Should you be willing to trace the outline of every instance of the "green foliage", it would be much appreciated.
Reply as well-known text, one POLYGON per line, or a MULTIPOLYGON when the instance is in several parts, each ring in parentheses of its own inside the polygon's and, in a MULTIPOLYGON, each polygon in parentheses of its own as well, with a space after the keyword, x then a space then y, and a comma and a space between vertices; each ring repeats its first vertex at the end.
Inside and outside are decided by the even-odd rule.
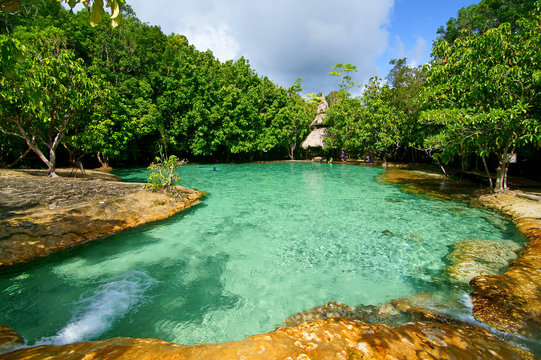
POLYGON ((21 43, 15 39, 7 36, 0 36, 0 76, 9 77, 13 77, 16 64, 23 58, 23 47, 21 43))
POLYGON ((482 32, 466 33, 450 42, 441 37, 434 45, 433 53, 435 58, 430 69, 424 98, 429 108, 423 115, 423 121, 434 128, 434 133, 426 138, 425 145, 437 149, 440 153, 439 157, 445 161, 450 161, 456 155, 463 156, 473 153, 484 158, 493 153, 499 160, 497 175, 496 190, 500 191, 506 188, 506 176, 508 164, 508 155, 528 143, 539 143, 541 139, 541 124, 539 120, 539 87, 535 80, 536 74, 541 65, 541 56, 539 51, 541 41, 539 9, 526 17, 515 22, 519 29, 515 31, 510 23, 505 23, 482 32))
POLYGON ((458 11, 458 16, 448 20, 445 27, 441 26, 438 32, 443 40, 452 43, 458 38, 483 33, 490 29, 496 28, 505 23, 509 24, 513 32, 520 31, 521 26, 520 21, 531 16, 539 6, 535 0, 484 0, 476 4, 471 5, 458 11))
POLYGON ((328 73, 328 75, 342 77, 341 81, 339 84, 340 89, 346 93, 352 88, 356 86, 355 82, 352 78, 351 73, 358 71, 355 65, 338 63, 331 69, 332 71, 328 73))
POLYGON ((149 176, 145 187, 150 190, 155 192, 158 191, 162 191, 178 195, 178 192, 174 189, 175 184, 180 183, 180 177, 177 172, 184 163, 184 161, 179 160, 174 154, 166 158, 162 153, 161 155, 156 157, 154 162, 147 168, 152 171, 149 176))
MULTIPOLYGON (((58 1, 24 0, 16 13, 4 15, 0 38, 0 143, 2 164, 13 161, 29 147, 53 170, 59 143, 81 155, 96 156, 103 165, 136 165, 149 163, 157 144, 178 157, 214 161, 242 161, 260 159, 295 158, 299 156, 298 144, 306 137, 323 93, 313 93, 301 98, 302 78, 287 90, 258 75, 245 58, 221 62, 210 51, 198 52, 183 35, 164 35, 158 27, 142 23, 121 0, 82 1, 87 8, 76 14, 64 9, 58 1), (113 31, 106 20, 109 12, 115 23, 122 16, 122 26, 113 31)), ((326 96, 330 108, 324 121, 328 131, 325 150, 329 153, 347 152, 348 156, 367 155, 384 159, 411 159, 423 150, 440 162, 450 163, 467 156, 504 159, 501 168, 505 170, 505 152, 536 148, 541 144, 539 117, 539 92, 541 81, 539 42, 539 3, 522 0, 484 0, 459 12, 457 19, 451 19, 434 45, 432 64, 422 67, 408 67, 406 59, 391 60, 393 66, 385 81, 374 77, 366 84, 361 95, 353 99, 349 91, 357 85, 351 75, 358 70, 352 64, 336 64, 329 74, 340 78, 337 89, 326 96)), ((72 6, 82 0, 62 0, 72 6)))
POLYGON ((412 68, 406 65, 406 59, 390 61, 395 65, 388 77, 391 86, 382 83, 381 78, 371 78, 360 97, 352 100, 345 91, 334 92, 328 95, 331 106, 327 113, 325 122, 328 127, 328 137, 326 141, 326 149, 333 151, 345 150, 350 156, 357 155, 368 155, 372 157, 376 156, 385 159, 396 156, 399 151, 410 145, 413 141, 419 112, 418 95, 424 81, 424 70, 420 68, 412 68))
POLYGON ((27 46, 24 56, 15 66, 12 77, 0 78, 0 114, 2 118, 0 129, 3 133, 21 138, 49 168, 49 174, 55 177, 56 150, 63 140, 64 136, 80 121, 84 121, 85 116, 92 104, 96 88, 95 84, 87 75, 81 59, 75 59, 74 54, 65 48, 62 32, 55 28, 49 27, 41 30, 36 29, 18 28, 14 35, 16 41, 24 42, 27 46))
MULTIPOLYGON (((85 6, 89 13, 89 20, 91 25, 95 26, 101 22, 105 14, 105 7, 110 8, 110 22, 112 29, 119 25, 121 20, 120 13, 120 6, 125 3, 125 0, 56 0, 58 3, 62 2, 69 6, 72 10, 77 4, 81 4, 85 6)), ((0 3, 0 10, 6 15, 12 13, 17 12, 21 3, 21 0, 2 0, 0 3)))

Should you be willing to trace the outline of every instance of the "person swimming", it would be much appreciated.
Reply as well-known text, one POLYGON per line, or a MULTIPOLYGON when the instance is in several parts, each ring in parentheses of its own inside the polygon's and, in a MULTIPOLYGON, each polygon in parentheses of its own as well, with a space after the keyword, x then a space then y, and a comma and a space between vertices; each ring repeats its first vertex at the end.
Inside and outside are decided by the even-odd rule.
POLYGON ((217 171, 217 170, 214 166, 211 171, 217 171))

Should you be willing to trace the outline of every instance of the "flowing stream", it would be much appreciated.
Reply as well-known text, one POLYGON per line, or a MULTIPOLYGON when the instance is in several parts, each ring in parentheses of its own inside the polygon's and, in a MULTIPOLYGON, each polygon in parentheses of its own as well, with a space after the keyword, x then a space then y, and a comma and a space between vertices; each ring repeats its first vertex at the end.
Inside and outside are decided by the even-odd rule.
MULTIPOLYGON (((209 192, 201 204, 167 220, 147 225, 27 264, 4 270, 0 277, 0 323, 9 325, 22 334, 29 344, 60 344, 121 336, 158 338, 184 344, 236 340, 279 327, 285 318, 301 311, 333 301, 354 305, 375 305, 423 291, 444 294, 450 299, 465 299, 468 290, 445 281, 446 256, 454 242, 469 239, 510 240, 524 244, 513 224, 492 211, 472 208, 463 203, 439 200, 401 192, 397 187, 377 183, 374 178, 384 170, 379 168, 309 163, 184 166, 181 170, 182 185, 209 192)), ((149 172, 144 169, 118 171, 126 181, 145 182, 149 172)), ((467 301, 454 301, 462 306, 469 312, 467 301)))

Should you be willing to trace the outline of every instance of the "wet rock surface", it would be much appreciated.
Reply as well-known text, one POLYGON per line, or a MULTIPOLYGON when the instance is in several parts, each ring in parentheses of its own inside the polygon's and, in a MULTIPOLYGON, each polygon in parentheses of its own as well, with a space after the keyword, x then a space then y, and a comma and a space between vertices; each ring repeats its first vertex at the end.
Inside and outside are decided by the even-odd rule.
POLYGON ((95 342, 85 342, 62 346, 44 346, 16 351, 0 356, 1 360, 54 358, 58 359, 191 359, 382 359, 534 359, 531 354, 507 344, 483 329, 472 325, 464 324, 460 327, 433 322, 408 323, 401 326, 376 325, 354 320, 338 319, 326 319, 297 325, 293 327, 280 328, 266 334, 256 335, 240 341, 216 344, 202 344, 191 346, 185 346, 152 339, 117 338, 95 342))
POLYGON ((541 202, 516 196, 520 193, 512 191, 497 195, 488 195, 481 198, 482 202, 511 216, 522 234, 530 240, 514 262, 510 264, 507 272, 500 275, 491 275, 475 277, 469 284, 475 289, 471 296, 474 305, 473 313, 476 318, 503 331, 534 337, 539 337, 541 333, 541 202))
MULTIPOLYGON (((504 332, 516 333, 530 337, 539 338, 541 333, 541 201, 535 200, 536 196, 525 196, 523 191, 509 191, 497 194, 483 194, 477 187, 448 179, 432 171, 411 171, 397 168, 385 172, 380 176, 380 181, 399 185, 405 191, 458 200, 468 201, 474 205, 490 207, 511 216, 517 228, 529 241, 524 248, 511 263, 505 273, 500 275, 483 275, 473 278, 469 284, 475 289, 470 296, 473 303, 473 315, 479 320, 504 332)), ((530 192, 539 193, 538 188, 528 188, 530 192)))
POLYGON ((405 192, 417 194, 427 195, 439 198, 450 199, 460 201, 472 201, 481 190, 480 185, 457 180, 451 177, 446 177, 439 171, 432 169, 423 169, 419 170, 395 167, 391 168, 379 175, 378 180, 383 183, 397 185, 405 192))
POLYGON ((201 196, 200 192, 182 187, 178 187, 182 197, 172 197, 166 194, 153 193, 143 189, 143 184, 124 183, 114 180, 118 177, 107 173, 87 171, 87 178, 50 178, 43 176, 37 171, 4 171, 0 172, 0 267, 23 262, 104 237, 128 228, 134 227, 145 223, 166 218, 193 205, 201 196))
POLYGON ((310 322, 320 320, 346 318, 344 319, 356 320, 372 324, 377 324, 394 325, 398 326, 409 322, 428 321, 434 321, 449 324, 461 324, 463 323, 451 318, 437 309, 448 309, 447 305, 438 303, 430 293, 422 292, 410 297, 395 299, 387 303, 379 305, 369 305, 351 306, 336 302, 331 302, 294 315, 284 320, 284 326, 295 326, 305 322, 310 322))
POLYGON ((20 334, 8 326, 0 324, 0 353, 8 352, 12 350, 16 347, 24 344, 24 340, 20 334))
POLYGON ((518 244, 512 241, 495 241, 479 239, 456 242, 453 245, 453 250, 447 257, 450 263, 446 270, 449 276, 452 281, 461 283, 468 284, 470 280, 477 276, 484 275, 493 275, 502 273, 506 270, 510 262, 516 259, 518 253, 522 247, 518 244))

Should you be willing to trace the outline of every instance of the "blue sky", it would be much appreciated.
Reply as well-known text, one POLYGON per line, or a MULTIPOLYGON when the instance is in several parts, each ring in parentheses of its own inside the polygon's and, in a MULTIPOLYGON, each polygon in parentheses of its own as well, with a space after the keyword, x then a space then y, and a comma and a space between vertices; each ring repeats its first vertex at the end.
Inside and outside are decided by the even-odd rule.
POLYGON ((259 75, 268 77, 280 85, 288 88, 299 77, 304 78, 303 93, 314 92, 327 93, 337 88, 337 79, 326 75, 336 63, 351 63, 359 68, 354 79, 364 84, 372 76, 376 75, 384 78, 390 69, 388 62, 394 58, 407 57, 412 65, 420 65, 430 60, 432 42, 436 37, 436 31, 451 17, 456 17, 459 8, 479 2, 471 0, 310 0, 276 0, 270 1, 248 0, 127 0, 141 20, 152 25, 159 25, 165 34, 175 33, 187 36, 190 43, 200 50, 212 50, 215 56, 223 61, 244 56, 259 75))
POLYGON ((387 28, 390 34, 389 42, 386 50, 378 59, 378 65, 385 75, 389 71, 388 61, 393 58, 407 57, 413 65, 419 65, 429 61, 432 44, 432 41, 436 39, 437 34, 437 30, 440 26, 444 26, 449 18, 456 17, 458 10, 463 7, 478 3, 478 1, 466 0, 448 0, 444 1, 424 0, 395 0, 393 8, 391 9, 390 20, 387 28))

